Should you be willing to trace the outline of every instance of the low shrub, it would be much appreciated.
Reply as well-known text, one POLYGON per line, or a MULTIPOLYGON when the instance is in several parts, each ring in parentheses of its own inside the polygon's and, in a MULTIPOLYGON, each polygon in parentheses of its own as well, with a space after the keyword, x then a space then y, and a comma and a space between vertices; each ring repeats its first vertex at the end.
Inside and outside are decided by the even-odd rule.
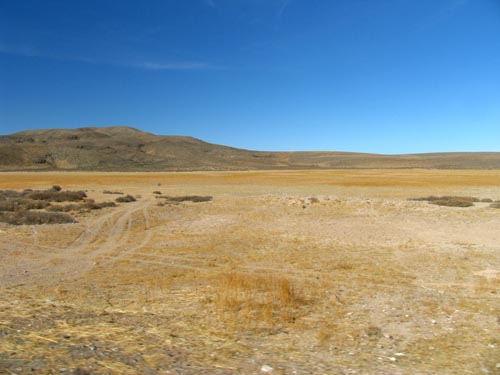
POLYGON ((473 202, 478 202, 482 201, 480 199, 475 197, 461 196, 430 196, 426 197, 423 197, 410 199, 410 200, 417 201, 426 201, 430 202, 437 201, 446 201, 459 200, 473 202))
POLYGON ((450 199, 448 200, 436 200, 428 203, 436 205, 440 206, 455 207, 469 207, 474 206, 473 202, 469 201, 470 200, 456 199, 450 199))
POLYGON ((14 211, 34 209, 43 209, 49 206, 51 203, 44 201, 38 201, 29 199, 17 198, 12 199, 0 200, 0 211, 14 211))
POLYGON ((107 194, 122 195, 125 193, 119 191, 115 191, 105 190, 104 189, 103 194, 107 194))
POLYGON ((0 200, 2 200, 10 198, 18 198, 23 196, 23 193, 12 190, 0 190, 0 200))
POLYGON ((75 221, 71 216, 66 214, 60 213, 47 212, 33 211, 18 211, 14 212, 0 212, 0 222, 7 223, 13 225, 32 225, 51 224, 55 224, 74 223, 75 221))
POLYGON ((99 203, 91 202, 86 202, 84 205, 85 207, 90 209, 93 210, 98 210, 109 207, 116 207, 116 204, 113 202, 103 202, 99 203))
POLYGON ((0 202, 0 211, 15 211, 18 207, 18 205, 12 200, 3 200, 1 201, 0 202))
POLYGON ((463 196, 427 196, 429 197, 424 197, 409 199, 415 201, 426 201, 432 204, 440 206, 455 207, 469 207, 474 206, 474 203, 479 202, 487 202, 487 199, 480 199, 475 197, 463 196))
POLYGON ((40 200, 52 202, 61 202, 70 201, 68 202, 80 201, 87 197, 86 193, 83 191, 58 191, 48 190, 46 191, 35 191, 27 195, 28 198, 35 200, 40 200))
POLYGON ((80 212, 94 210, 99 210, 108 207, 116 207, 116 204, 113 202, 106 202, 96 203, 91 200, 81 204, 77 204, 57 205, 53 205, 47 208, 48 211, 57 212, 65 212, 76 211, 80 212))
POLYGON ((28 209, 26 210, 33 209, 43 209, 51 205, 49 204, 51 203, 44 201, 39 201, 27 199, 24 199, 21 204, 23 209, 28 209))
POLYGON ((162 196, 159 198, 163 198, 168 202, 172 202, 177 203, 184 202, 188 201, 197 203, 201 202, 205 202, 212 201, 214 197, 210 196, 202 196, 193 195, 189 196, 162 196))
POLYGON ((121 203, 125 203, 137 201, 135 200, 137 199, 130 195, 125 195, 127 196, 119 197, 116 200, 116 202, 121 203))
POLYGON ((488 207, 492 208, 496 208, 499 209, 500 207, 500 202, 495 202, 489 205, 491 206, 488 207))
POLYGON ((62 212, 77 211, 81 211, 83 205, 75 204, 69 204, 65 205, 52 205, 47 208, 48 211, 55 212, 62 212))

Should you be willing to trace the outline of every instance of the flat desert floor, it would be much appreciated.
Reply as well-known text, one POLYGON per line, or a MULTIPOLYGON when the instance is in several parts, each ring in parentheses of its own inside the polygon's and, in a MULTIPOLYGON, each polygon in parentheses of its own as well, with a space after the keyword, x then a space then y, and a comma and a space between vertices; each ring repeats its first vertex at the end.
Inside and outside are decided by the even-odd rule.
POLYGON ((444 207, 407 199, 433 195, 457 195, 500 200, 500 171, 363 170, 355 171, 291 171, 175 173, 1 173, 0 189, 46 189, 57 183, 67 190, 85 190, 97 202, 114 200, 117 196, 102 193, 107 189, 137 196, 137 201, 74 216, 76 224, 21 226, 0 225, 0 373, 11 374, 377 374, 500 374, 500 209, 491 208, 489 203, 479 203, 467 208, 444 207), (211 202, 164 204, 154 191, 170 196, 211 195, 211 202))

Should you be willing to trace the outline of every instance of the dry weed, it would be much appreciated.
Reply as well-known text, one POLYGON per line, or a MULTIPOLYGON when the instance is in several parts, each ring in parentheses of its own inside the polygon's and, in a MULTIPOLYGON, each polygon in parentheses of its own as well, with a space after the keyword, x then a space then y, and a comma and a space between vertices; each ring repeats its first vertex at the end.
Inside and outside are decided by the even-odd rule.
POLYGON ((222 274, 216 279, 216 290, 215 303, 218 314, 231 328, 272 329, 279 325, 293 322, 297 317, 298 309, 304 302, 300 297, 291 282, 284 275, 257 275, 234 271, 222 274))

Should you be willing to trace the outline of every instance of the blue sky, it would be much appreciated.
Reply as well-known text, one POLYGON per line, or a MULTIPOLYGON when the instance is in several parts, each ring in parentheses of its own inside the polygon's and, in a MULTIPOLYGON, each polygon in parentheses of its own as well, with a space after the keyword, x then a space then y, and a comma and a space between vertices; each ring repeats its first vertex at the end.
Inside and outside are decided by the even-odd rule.
POLYGON ((500 0, 150 0, 146 1, 114 0, 0 0, 0 134, 39 128, 73 128, 87 126, 127 125, 163 135, 190 135, 210 142, 257 150, 337 150, 388 153, 405 153, 443 151, 500 151, 500 0))

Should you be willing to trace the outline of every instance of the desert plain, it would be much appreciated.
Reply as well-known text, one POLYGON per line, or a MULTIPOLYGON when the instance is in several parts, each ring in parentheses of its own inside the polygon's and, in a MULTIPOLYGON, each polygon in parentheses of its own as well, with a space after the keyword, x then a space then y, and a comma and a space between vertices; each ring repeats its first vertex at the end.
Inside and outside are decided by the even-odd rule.
POLYGON ((470 196, 500 201, 500 170, 421 170, 351 170, 155 173, 55 172, 7 172, 0 174, 0 189, 47 189, 56 184, 67 190, 84 190, 88 197, 102 203, 118 197, 104 191, 134 195, 137 201, 74 215, 77 222, 69 224, 11 226, 0 222, 0 374, 318 374, 500 374, 500 209, 480 201, 469 207, 444 207, 410 199, 434 195, 470 196), (212 196, 211 202, 171 202, 160 196, 188 196, 212 196))

